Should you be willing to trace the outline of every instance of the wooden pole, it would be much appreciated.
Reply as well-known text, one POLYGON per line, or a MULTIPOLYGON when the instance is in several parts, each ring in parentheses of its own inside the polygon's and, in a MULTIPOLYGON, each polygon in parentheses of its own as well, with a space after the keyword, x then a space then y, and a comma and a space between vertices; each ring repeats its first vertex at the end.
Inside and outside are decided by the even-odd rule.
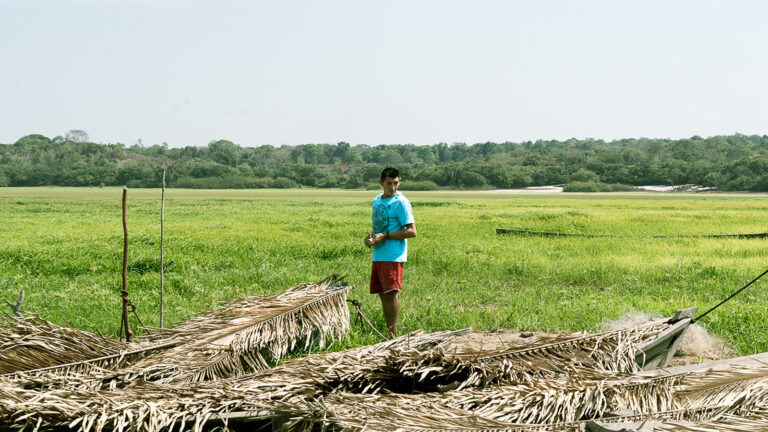
POLYGON ((126 342, 131 342, 133 334, 130 327, 128 312, 128 304, 127 277, 128 240, 127 219, 127 187, 124 186, 122 198, 122 217, 124 236, 123 261, 122 282, 122 290, 121 294, 122 298, 122 318, 121 325, 125 330, 126 342))
POLYGON ((164 328, 164 199, 166 183, 166 169, 164 168, 162 179, 161 206, 161 218, 160 223, 161 227, 160 262, 160 319, 159 324, 160 328, 164 328))

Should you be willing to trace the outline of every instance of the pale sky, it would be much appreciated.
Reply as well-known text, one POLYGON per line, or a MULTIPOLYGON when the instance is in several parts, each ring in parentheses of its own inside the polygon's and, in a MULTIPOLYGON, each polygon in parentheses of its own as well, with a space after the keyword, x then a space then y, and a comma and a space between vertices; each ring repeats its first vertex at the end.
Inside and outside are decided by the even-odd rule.
POLYGON ((355 144, 415 144, 581 138, 677 138, 736 133, 768 135, 768 1, 643 0, 523 1, 506 0, 266 1, 118 0, 0 0, 0 143, 12 143, 26 134, 63 135, 72 128, 86 130, 93 142, 111 142, 202 146, 215 139, 228 139, 242 146, 348 142, 355 144))

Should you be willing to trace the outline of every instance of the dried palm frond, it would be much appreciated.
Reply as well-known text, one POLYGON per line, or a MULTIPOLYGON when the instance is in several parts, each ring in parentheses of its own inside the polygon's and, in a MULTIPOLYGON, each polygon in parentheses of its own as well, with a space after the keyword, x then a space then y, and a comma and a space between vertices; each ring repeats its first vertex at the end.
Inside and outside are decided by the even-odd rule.
MULTIPOLYGON (((758 430, 762 429, 740 429, 741 426, 733 421, 741 417, 744 425, 756 425, 768 418, 767 414, 758 412, 746 413, 741 416, 734 416, 728 413, 728 408, 720 406, 704 406, 697 408, 689 408, 627 416, 609 417, 600 419, 601 423, 614 424, 618 427, 622 424, 644 422, 652 424, 653 430, 666 431, 680 430, 685 431, 706 431, 713 432, 722 430, 727 431, 758 430), (717 424, 723 429, 717 429, 717 424)), ((567 424, 574 430, 581 430, 575 427, 585 426, 585 422, 567 424)))
POLYGON ((349 328, 349 311, 346 305, 346 295, 353 287, 339 284, 341 278, 335 275, 317 283, 305 283, 276 296, 249 297, 236 300, 183 323, 157 344, 118 352, 108 356, 85 359, 40 369, 29 370, 18 376, 17 382, 32 379, 31 385, 41 385, 43 377, 59 386, 62 382, 61 377, 73 378, 76 374, 84 378, 76 381, 83 385, 99 388, 106 379, 112 386, 140 379, 167 381, 196 381, 225 378, 245 374, 248 370, 267 369, 269 361, 276 361, 301 342, 306 350, 310 343, 316 343, 320 349, 327 341, 345 335, 349 328))
MULTIPOLYGON (((116 427, 132 418, 142 418, 145 425, 165 425, 181 419, 202 421, 208 415, 226 416, 227 412, 235 409, 253 412, 252 418, 303 417, 305 424, 315 413, 325 420, 321 424, 343 428, 360 420, 359 413, 344 414, 347 408, 333 405, 353 401, 359 407, 370 404, 366 409, 373 411, 384 405, 396 407, 401 416, 407 414, 411 419, 405 422, 392 417, 368 421, 371 427, 375 422, 382 431, 395 424, 435 428, 439 424, 466 427, 481 424, 491 427, 510 426, 513 416, 533 418, 532 410, 541 409, 538 420, 561 418, 568 409, 576 407, 580 395, 588 408, 582 408, 582 412, 604 410, 611 404, 600 401, 605 398, 637 408, 641 398, 645 407, 664 408, 656 400, 659 396, 646 388, 641 392, 632 387, 653 386, 664 380, 653 379, 642 382, 617 381, 610 385, 598 380, 591 384, 603 388, 573 390, 572 395, 559 402, 560 408, 553 409, 547 397, 559 397, 555 392, 558 386, 568 389, 576 385, 573 378, 561 377, 560 383, 547 382, 543 387, 510 389, 505 387, 489 389, 485 392, 457 391, 436 395, 401 395, 385 394, 374 396, 336 392, 324 396, 340 375, 347 375, 361 364, 399 352, 407 356, 415 346, 425 348, 438 346, 452 334, 444 333, 440 335, 409 335, 374 346, 292 360, 282 366, 253 375, 219 382, 188 383, 183 387, 146 383, 137 383, 119 392, 86 390, 36 393, 36 406, 28 403, 15 405, 32 414, 46 406, 62 406, 55 418, 45 418, 46 424, 56 421, 79 421, 86 425, 99 424, 93 419, 99 415, 104 417, 103 427, 116 427), (530 393, 527 404, 516 414, 500 405, 492 406, 493 392, 511 399, 526 392, 530 393), (432 414, 427 423, 417 421, 427 407, 432 414), (440 418, 442 412, 465 420, 451 421, 440 418), (333 408, 333 413, 322 413, 322 406, 333 408), (78 411, 78 406, 87 406, 89 411, 78 411), (59 399, 66 399, 70 405, 63 405, 59 399), (465 408, 476 410, 484 409, 482 414, 465 408)), ((32 396, 20 396, 18 400, 29 400, 32 396)), ((612 376, 606 373, 603 377, 607 381, 612 376)))
POLYGON ((414 347, 431 348, 441 344, 464 331, 425 334, 416 332, 375 345, 356 348, 347 351, 316 355, 291 360, 275 368, 232 379, 170 385, 141 381, 119 390, 105 390, 85 386, 40 390, 25 388, 13 382, 0 379, 0 423, 9 423, 49 426, 65 423, 84 431, 111 429, 117 432, 138 429, 150 431, 180 427, 183 431, 191 423, 201 427, 206 419, 214 415, 224 417, 231 411, 248 411, 253 419, 267 419, 283 416, 285 406, 293 406, 303 399, 313 400, 323 395, 323 386, 318 386, 317 379, 330 379, 340 366, 340 360, 347 357, 364 359, 375 353, 387 350, 409 349, 414 347))
POLYGON ((350 374, 339 374, 334 387, 345 391, 374 393, 384 390, 397 392, 432 391, 478 387, 501 384, 531 384, 544 378, 552 378, 559 375, 588 374, 603 376, 605 371, 618 372, 637 369, 635 359, 635 345, 648 340, 670 326, 663 319, 633 328, 621 329, 594 335, 582 335, 536 347, 467 353, 447 353, 441 349, 422 351, 413 350, 406 352, 396 351, 384 352, 369 359, 355 368, 349 368, 350 374))
POLYGON ((768 365, 739 365, 729 364, 726 369, 719 369, 715 370, 708 368, 690 372, 684 372, 685 378, 681 383, 676 392, 679 398, 702 391, 708 391, 715 388, 733 383, 743 382, 747 380, 764 377, 768 377, 768 365))
MULTIPOLYGON (((319 429, 342 431, 401 431, 438 432, 456 431, 473 432, 584 432, 588 424, 596 420, 584 420, 572 422, 548 424, 520 424, 497 421, 470 412, 436 408, 424 403, 424 409, 435 414, 423 416, 418 410, 404 410, 400 405, 394 410, 376 410, 372 406, 361 407, 356 401, 351 403, 350 409, 344 409, 344 404, 340 401, 338 406, 329 407, 323 406, 315 413, 309 413, 306 419, 294 414, 290 430, 306 432, 319 429), (365 422, 354 418, 354 412, 364 413, 359 418, 364 418, 365 422), (332 413, 324 418, 321 413, 332 413)), ((634 423, 632 430, 645 423, 653 428, 644 430, 675 431, 756 431, 765 430, 768 415, 759 412, 747 413, 743 417, 724 414, 717 408, 710 409, 666 411, 659 413, 617 417, 608 417, 598 420, 604 424, 613 424, 619 427, 628 423, 634 423)))
POLYGON ((635 361, 636 347, 638 343, 649 340, 671 326, 667 318, 650 321, 638 326, 581 336, 558 342, 521 349, 513 348, 478 357, 478 359, 489 361, 503 359, 541 363, 549 367, 555 367, 559 364, 565 364, 594 369, 631 373, 638 371, 638 366, 635 361))
MULTIPOLYGON (((361 394, 329 389, 332 382, 362 363, 374 361, 396 352, 406 355, 416 346, 427 348, 438 346, 452 335, 444 334, 428 341, 425 335, 410 335, 373 346, 361 347, 339 353, 330 353, 291 360, 276 368, 232 379, 172 385, 144 382, 138 382, 118 391, 86 389, 61 389, 43 392, 20 388, 0 380, 0 421, 47 425, 66 423, 84 431, 100 431, 110 429, 121 432, 136 428, 152 432, 172 428, 199 430, 209 418, 226 419, 232 411, 244 412, 252 420, 287 419, 286 428, 290 430, 374 430, 393 431, 399 428, 419 430, 532 430, 582 431, 586 421, 578 417, 598 418, 616 408, 629 408, 646 414, 611 418, 612 422, 658 420, 665 424, 692 426, 721 423, 734 412, 732 406, 716 405, 675 410, 670 394, 684 375, 675 375, 658 378, 638 378, 615 373, 590 371, 581 375, 562 375, 538 381, 534 385, 496 386, 481 390, 468 389, 428 394, 361 394)), ((742 402, 740 413, 755 422, 762 404, 742 402)))
POLYGON ((705 371, 659 376, 632 375, 636 345, 648 341, 670 327, 664 319, 633 328, 573 337, 533 347, 469 353, 445 352, 445 342, 461 332, 415 333, 376 345, 294 359, 274 368, 246 373, 249 366, 255 369, 268 359, 281 356, 293 346, 334 337, 350 323, 345 301, 349 287, 330 287, 334 279, 315 284, 303 284, 280 295, 238 300, 185 323, 175 332, 178 344, 115 370, 95 368, 63 377, 45 372, 0 377, 0 422, 41 427, 64 425, 86 432, 142 430, 201 430, 211 418, 225 422, 234 412, 251 420, 280 420, 285 430, 322 430, 355 431, 436 430, 583 431, 589 418, 614 423, 649 420, 657 422, 662 430, 710 430, 720 425, 725 430, 739 430, 737 420, 743 417, 747 426, 768 418, 768 370, 743 368, 710 375, 705 371), (640 413, 632 416, 606 417, 621 408, 640 413))
POLYGON ((407 399, 391 404, 392 400, 384 401, 379 400, 383 395, 366 395, 334 394, 312 401, 295 401, 291 404, 276 404, 274 411, 288 420, 282 429, 300 432, 309 432, 315 430, 348 431, 403 431, 424 428, 446 428, 452 430, 461 430, 469 427, 479 430, 499 430, 513 426, 510 423, 491 419, 461 409, 448 407, 428 401, 419 401, 415 403, 413 399, 407 399), (376 399, 383 403, 376 404, 376 399))
POLYGON ((607 375, 600 380, 583 378, 577 376, 557 377, 553 379, 539 380, 533 384, 517 385, 507 385, 478 390, 454 391, 442 394, 426 394, 430 398, 437 398, 447 406, 458 408, 496 420, 514 423, 548 424, 577 421, 582 419, 599 418, 618 409, 630 409, 636 412, 654 412, 671 410, 678 407, 673 395, 673 389, 683 378, 678 376, 641 380, 624 376, 614 377, 607 375))
POLYGON ((0 375, 6 374, 18 371, 37 369, 113 355, 129 349, 129 344, 116 340, 106 338, 82 331, 70 328, 63 328, 34 315, 24 318, 8 316, 0 322, 0 375))
POLYGON ((111 355, 89 359, 77 362, 64 364, 31 370, 18 371, 0 376, 0 379, 9 381, 21 386, 31 388, 50 388, 86 386, 96 388, 102 387, 106 381, 109 386, 114 387, 121 383, 126 385, 125 374, 117 371, 127 368, 133 363, 158 352, 162 352, 178 344, 178 340, 169 342, 143 345, 138 348, 130 349, 111 355))
MULTIPOLYGON (((307 417, 331 408, 324 416, 327 425, 337 423, 352 423, 359 418, 359 413, 346 411, 345 404, 354 403, 358 410, 373 412, 382 407, 397 407, 402 417, 419 418, 428 406, 431 413, 452 410, 499 423, 543 425, 598 418, 619 408, 631 409, 642 412, 653 412, 669 410, 676 407, 671 391, 681 377, 646 379, 638 381, 627 377, 613 378, 606 374, 603 380, 597 381, 576 379, 565 377, 553 380, 541 380, 534 385, 496 386, 481 390, 455 390, 442 393, 408 394, 387 393, 367 394, 336 392, 313 401, 305 400, 295 405, 292 417, 307 417)), ((419 427, 428 427, 423 422, 419 427)))
POLYGON ((186 342, 163 353, 162 360, 152 356, 132 366, 136 377, 167 382, 176 380, 187 381, 200 381, 225 378, 242 375, 248 371, 269 368, 268 361, 277 361, 300 342, 305 350, 314 340, 321 349, 328 340, 340 337, 348 332, 350 324, 349 310, 346 304, 347 293, 355 286, 338 285, 330 286, 341 279, 336 275, 314 284, 303 284, 277 296, 265 297, 247 297, 216 308, 204 315, 190 319, 175 329, 186 342))
POLYGON ((733 413, 738 413, 744 411, 752 411, 760 407, 768 407, 768 377, 764 376, 763 377, 751 378, 733 382, 691 392, 683 392, 678 396, 686 407, 695 408, 701 406, 708 406, 712 405, 725 406, 729 407, 729 411, 733 413))
POLYGON ((682 432, 753 432, 768 431, 768 416, 764 415, 758 416, 729 416, 713 421, 691 422, 685 422, 669 421, 654 425, 654 430, 659 431, 682 432))
POLYGON ((715 420, 691 421, 679 420, 645 421, 641 423, 649 427, 654 431, 685 432, 751 432, 768 431, 768 415, 755 413, 753 414, 741 415, 737 416, 729 415, 724 415, 719 417, 715 420))

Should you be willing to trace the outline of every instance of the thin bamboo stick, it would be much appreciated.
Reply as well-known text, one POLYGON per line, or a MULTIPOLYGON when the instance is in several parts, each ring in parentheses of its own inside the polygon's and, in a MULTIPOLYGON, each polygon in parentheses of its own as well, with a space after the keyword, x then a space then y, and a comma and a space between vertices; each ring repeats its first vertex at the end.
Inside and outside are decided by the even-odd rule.
POLYGON ((122 282, 122 322, 121 327, 125 327, 126 342, 131 342, 133 334, 130 327, 128 312, 128 305, 127 276, 128 239, 127 220, 127 187, 124 186, 122 198, 122 219, 124 235, 122 282))
POLYGON ((164 167, 162 181, 161 204, 161 217, 160 224, 161 230, 160 235, 161 239, 160 248, 160 314, 159 327, 164 329, 164 201, 166 182, 166 170, 164 167))

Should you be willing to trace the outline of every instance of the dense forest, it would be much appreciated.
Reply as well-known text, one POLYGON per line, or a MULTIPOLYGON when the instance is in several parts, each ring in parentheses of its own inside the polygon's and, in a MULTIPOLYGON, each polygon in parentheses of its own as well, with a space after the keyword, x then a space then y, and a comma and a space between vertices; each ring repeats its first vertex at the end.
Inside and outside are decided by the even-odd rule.
POLYGON ((402 172, 404 190, 429 190, 443 188, 512 188, 564 184, 567 191, 595 191, 626 190, 635 185, 671 185, 694 184, 730 191, 768 191, 768 136, 738 134, 703 138, 696 136, 686 139, 626 139, 610 141, 582 139, 467 144, 459 143, 424 146, 401 144, 370 146, 345 143, 244 147, 227 140, 214 141, 203 147, 170 148, 166 145, 93 144, 84 131, 71 131, 64 137, 49 138, 41 135, 28 135, 11 144, 0 144, 0 186, 101 186, 158 187, 165 167, 169 187, 188 188, 287 188, 303 186, 325 188, 376 188, 380 170, 386 166, 395 166, 402 172))

